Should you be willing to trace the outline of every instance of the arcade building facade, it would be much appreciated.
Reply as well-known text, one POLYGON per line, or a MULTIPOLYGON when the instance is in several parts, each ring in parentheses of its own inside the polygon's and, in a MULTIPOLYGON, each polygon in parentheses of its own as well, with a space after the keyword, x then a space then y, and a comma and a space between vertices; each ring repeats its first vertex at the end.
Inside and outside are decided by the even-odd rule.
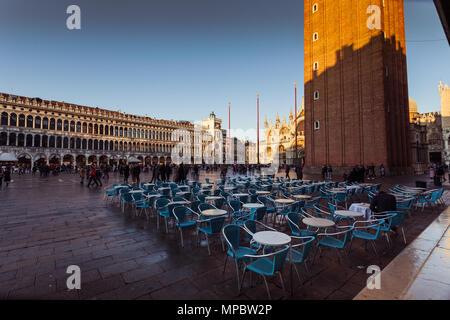
POLYGON ((10 94, 0 93, 0 153, 7 153, 18 160, 16 165, 24 166, 31 168, 36 165, 53 163, 80 166, 94 163, 98 165, 107 163, 113 166, 122 163, 126 163, 130 157, 138 158, 143 165, 171 163, 171 151, 178 141, 172 141, 172 132, 178 129, 188 130, 193 138, 194 126, 190 122, 184 121, 161 120, 97 108, 77 105, 69 103, 17 96, 10 94))

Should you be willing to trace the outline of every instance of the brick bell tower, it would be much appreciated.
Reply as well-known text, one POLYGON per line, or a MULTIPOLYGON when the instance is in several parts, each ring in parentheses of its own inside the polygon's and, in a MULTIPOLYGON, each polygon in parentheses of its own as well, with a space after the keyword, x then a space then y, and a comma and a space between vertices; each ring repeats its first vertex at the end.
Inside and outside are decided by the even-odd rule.
POLYGON ((388 174, 405 174, 410 172, 410 154, 408 125, 409 111, 403 0, 304 0, 304 57, 305 121, 305 172, 319 173, 323 165, 333 166, 333 172, 339 174, 356 165, 384 165, 388 174))

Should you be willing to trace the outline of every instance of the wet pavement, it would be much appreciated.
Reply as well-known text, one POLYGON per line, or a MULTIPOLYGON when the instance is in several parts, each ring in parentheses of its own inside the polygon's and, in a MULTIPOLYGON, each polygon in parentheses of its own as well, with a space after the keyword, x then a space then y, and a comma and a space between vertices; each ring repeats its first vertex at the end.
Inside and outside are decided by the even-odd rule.
MULTIPOLYGON (((225 255, 218 240, 212 246, 212 255, 208 256, 207 247, 196 247, 196 237, 185 234, 185 248, 180 248, 179 233, 171 229, 167 235, 163 230, 156 231, 156 219, 132 218, 130 209, 123 214, 119 207, 103 202, 104 189, 80 185, 78 176, 74 174, 62 174, 45 178, 29 175, 21 176, 13 175, 13 181, 9 187, 0 189, 0 299, 267 299, 267 294, 263 282, 254 275, 251 288, 248 275, 242 291, 238 296, 234 264, 229 262, 223 275, 225 255), (81 270, 81 289, 68 291, 66 284, 67 276, 66 270, 69 265, 78 265, 81 270)), ((377 240, 377 246, 380 256, 376 257, 371 247, 366 250, 363 243, 354 241, 350 255, 339 261, 334 251, 326 249, 316 263, 310 267, 310 272, 302 271, 302 282, 295 276, 290 280, 289 265, 285 265, 283 272, 288 294, 284 298, 278 277, 271 280, 269 285, 273 299, 352 299, 366 284, 368 276, 365 269, 370 265, 378 265, 382 270, 405 248, 401 236, 393 237, 393 246, 389 248, 384 238, 377 240), (289 295, 292 282, 294 286, 294 296, 289 295)), ((412 217, 406 219, 406 237, 409 245, 445 208, 435 210, 427 209, 423 212, 413 212, 412 217)), ((417 177, 394 177, 381 180, 384 189, 396 183, 413 185, 417 177)), ((119 177, 112 174, 107 184, 119 181, 119 177)), ((206 175, 202 172, 201 181, 204 177, 217 178, 217 173, 206 175)), ((150 175, 142 174, 141 181, 150 181, 150 175)))

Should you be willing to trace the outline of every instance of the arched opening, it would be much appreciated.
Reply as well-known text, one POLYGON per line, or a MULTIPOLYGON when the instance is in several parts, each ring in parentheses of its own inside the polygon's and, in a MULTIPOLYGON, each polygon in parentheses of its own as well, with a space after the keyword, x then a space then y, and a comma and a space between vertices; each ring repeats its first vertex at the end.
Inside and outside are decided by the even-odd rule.
POLYGON ((86 165, 86 157, 83 155, 78 155, 76 158, 76 166, 78 167, 82 167, 86 165))
POLYGON ((0 146, 6 146, 7 144, 7 133, 5 132, 1 132, 0 135, 0 146))
POLYGON ((104 155, 102 155, 101 157, 100 155, 99 162, 100 165, 104 164, 108 164, 108 157, 104 155))
POLYGON ((20 154, 18 158, 18 165, 20 166, 24 166, 26 168, 31 168, 31 156, 28 154, 20 154))
POLYGON ((34 161, 34 166, 41 167, 47 164, 47 160, 45 156, 38 156, 35 162, 34 161))
POLYGON ((51 155, 49 159, 49 163, 52 164, 56 165, 60 165, 60 160, 61 162, 60 156, 56 155, 51 155))
POLYGON ((66 165, 70 165, 72 166, 74 162, 74 158, 73 156, 68 154, 63 157, 63 163, 66 165))
POLYGON ((88 161, 88 165, 92 165, 94 164, 96 165, 98 161, 96 156, 95 155, 91 155, 90 157, 89 155, 88 161))

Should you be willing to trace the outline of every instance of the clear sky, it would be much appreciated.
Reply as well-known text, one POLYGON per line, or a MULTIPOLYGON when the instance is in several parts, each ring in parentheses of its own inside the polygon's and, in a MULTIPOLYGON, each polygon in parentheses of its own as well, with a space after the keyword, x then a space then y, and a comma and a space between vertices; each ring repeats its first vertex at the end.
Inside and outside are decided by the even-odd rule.
MULTIPOLYGON (((0 5, 0 37, 1 41, 0 78, 0 91, 20 95, 62 101, 166 119, 195 121, 207 117, 212 110, 222 119, 224 127, 228 128, 228 100, 232 105, 231 120, 233 128, 256 128, 256 94, 260 92, 260 121, 262 125, 265 115, 274 120, 277 112, 286 117, 294 106, 293 82, 297 82, 299 103, 303 94, 303 0, 145 0, 116 1, 112 0, 1 0, 0 5), (81 30, 67 30, 66 25, 66 7, 75 3, 81 7, 81 30)), ((439 110, 440 103, 437 85, 440 80, 450 85, 450 49, 447 41, 429 41, 446 39, 432 0, 405 0, 408 74, 410 96, 418 102, 419 112, 439 110)))

